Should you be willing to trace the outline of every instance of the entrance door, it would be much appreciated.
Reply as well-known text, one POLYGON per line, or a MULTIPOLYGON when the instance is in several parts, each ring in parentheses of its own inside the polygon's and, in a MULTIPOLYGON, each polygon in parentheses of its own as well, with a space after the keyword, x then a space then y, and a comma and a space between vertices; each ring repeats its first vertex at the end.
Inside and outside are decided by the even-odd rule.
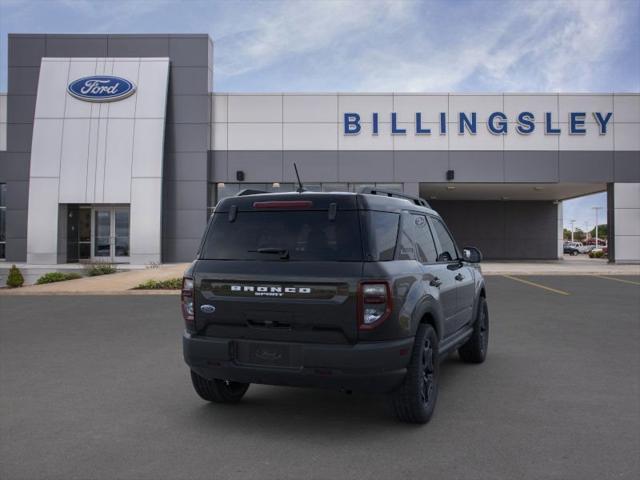
POLYGON ((130 222, 129 207, 94 207, 92 231, 93 229, 93 236, 92 256, 94 260, 117 263, 125 263, 129 261, 129 238, 130 222))
POLYGON ((92 208, 88 205, 77 205, 69 204, 67 207, 67 257, 66 262, 71 263, 79 262, 90 260, 92 256, 92 208))

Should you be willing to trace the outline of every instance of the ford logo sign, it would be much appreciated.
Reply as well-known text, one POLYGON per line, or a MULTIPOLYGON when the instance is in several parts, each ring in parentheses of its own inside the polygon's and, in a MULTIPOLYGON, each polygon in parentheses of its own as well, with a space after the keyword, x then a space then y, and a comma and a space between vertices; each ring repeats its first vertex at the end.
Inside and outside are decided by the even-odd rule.
POLYGON ((123 78, 114 76, 101 75, 97 76, 84 77, 76 80, 69 84, 67 89, 69 94, 81 100, 95 102, 106 102, 120 100, 134 94, 136 87, 132 82, 123 78))
POLYGON ((205 304, 201 306, 200 309, 203 313, 210 314, 215 312, 215 310, 216 310, 214 306, 207 304, 205 304))

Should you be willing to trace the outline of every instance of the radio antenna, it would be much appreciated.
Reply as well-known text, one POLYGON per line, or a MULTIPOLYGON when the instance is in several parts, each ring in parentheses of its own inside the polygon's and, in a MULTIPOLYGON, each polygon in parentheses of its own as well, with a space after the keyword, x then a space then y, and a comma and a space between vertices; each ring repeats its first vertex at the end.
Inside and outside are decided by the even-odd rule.
POLYGON ((293 164, 296 175, 298 182, 299 187, 298 188, 296 191, 299 193, 303 193, 305 190, 301 181, 300 178, 296 163, 294 162, 293 164))

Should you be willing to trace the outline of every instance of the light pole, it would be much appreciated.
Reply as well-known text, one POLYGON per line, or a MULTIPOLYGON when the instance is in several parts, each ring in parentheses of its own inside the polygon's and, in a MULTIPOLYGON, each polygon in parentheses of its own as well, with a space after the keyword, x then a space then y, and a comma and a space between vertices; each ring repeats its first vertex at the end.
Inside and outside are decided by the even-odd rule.
POLYGON ((595 207, 591 207, 595 210, 595 232, 596 250, 598 247, 598 211, 603 209, 603 207, 599 207, 593 206, 595 207))
POLYGON ((571 225, 571 242, 574 242, 574 225, 576 222, 576 220, 572 220, 570 221, 571 225))
POLYGON ((584 236, 584 240, 585 244, 588 239, 589 230, 588 227, 588 221, 585 221, 584 223, 585 227, 584 236))

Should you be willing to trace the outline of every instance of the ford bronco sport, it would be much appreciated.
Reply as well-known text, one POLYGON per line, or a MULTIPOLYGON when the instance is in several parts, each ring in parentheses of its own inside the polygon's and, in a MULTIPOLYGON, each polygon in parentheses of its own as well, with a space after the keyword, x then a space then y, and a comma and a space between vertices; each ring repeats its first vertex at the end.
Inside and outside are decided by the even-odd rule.
POLYGON ((189 366, 194 390, 205 400, 224 403, 239 402, 251 383, 278 385, 327 387, 348 391, 388 392, 394 416, 403 421, 423 424, 431 418, 438 395, 439 360, 455 350, 464 362, 482 363, 487 353, 489 323, 484 281, 478 264, 482 254, 473 247, 458 248, 441 217, 422 199, 393 192, 370 189, 362 193, 263 193, 248 190, 220 201, 211 217, 196 259, 184 275, 181 300, 186 329, 183 338, 184 359, 189 366))

